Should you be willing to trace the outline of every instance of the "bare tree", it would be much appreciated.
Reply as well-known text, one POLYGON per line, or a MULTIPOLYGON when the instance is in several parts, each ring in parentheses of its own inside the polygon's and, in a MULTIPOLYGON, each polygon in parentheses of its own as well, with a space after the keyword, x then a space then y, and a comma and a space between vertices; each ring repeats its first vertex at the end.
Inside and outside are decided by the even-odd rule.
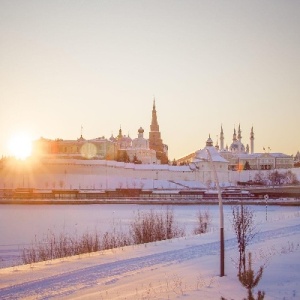
POLYGON ((276 169, 274 172, 270 173, 269 178, 270 181, 273 186, 276 185, 281 185, 283 182, 285 177, 284 174, 279 173, 276 169))
POLYGON ((294 173, 290 170, 289 170, 284 173, 284 183, 287 184, 298 184, 299 182, 295 173, 294 173))
POLYGON ((208 228, 211 223, 211 217, 209 211, 205 211, 204 213, 199 210, 197 214, 197 224, 193 231, 195 235, 196 234, 200 234, 205 233, 208 231, 208 228))
POLYGON ((265 180, 262 172, 260 170, 259 172, 255 174, 253 180, 256 182, 261 184, 264 183, 265 180))
POLYGON ((245 271, 246 265, 246 249, 250 242, 254 237, 256 233, 256 228, 254 222, 254 214, 252 210, 247 206, 242 205, 238 206, 234 206, 232 209, 233 218, 232 225, 235 232, 238 244, 239 256, 239 274, 242 270, 245 271))

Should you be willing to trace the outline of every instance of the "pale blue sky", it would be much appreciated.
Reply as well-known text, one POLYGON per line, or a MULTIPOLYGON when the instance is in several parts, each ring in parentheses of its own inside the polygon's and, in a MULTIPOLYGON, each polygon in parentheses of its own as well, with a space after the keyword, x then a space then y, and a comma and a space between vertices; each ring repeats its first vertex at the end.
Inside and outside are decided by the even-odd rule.
POLYGON ((82 124, 84 138, 117 135, 120 125, 123 131, 135 139, 139 126, 143 127, 147 138, 150 126, 153 97, 155 94, 159 124, 164 143, 169 144, 169 159, 178 158, 204 147, 209 133, 215 142, 222 123, 225 135, 225 144, 231 144, 234 125, 241 124, 243 143, 249 143, 250 128, 254 126, 256 152, 263 152, 262 148, 270 147, 272 151, 294 154, 300 149, 299 121, 300 101, 300 1, 188 1, 155 1, 113 1, 26 1, 0 0, 0 155, 7 155, 7 140, 19 131, 27 132, 33 137, 75 139, 79 137, 82 124))

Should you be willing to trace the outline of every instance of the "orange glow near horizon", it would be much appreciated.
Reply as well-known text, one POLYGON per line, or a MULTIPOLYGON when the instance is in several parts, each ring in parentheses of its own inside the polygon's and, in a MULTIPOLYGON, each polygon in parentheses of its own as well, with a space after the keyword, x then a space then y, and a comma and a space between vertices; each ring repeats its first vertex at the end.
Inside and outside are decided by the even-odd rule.
POLYGON ((29 135, 24 133, 20 133, 11 137, 8 143, 8 147, 10 155, 14 156, 15 158, 23 160, 27 158, 31 155, 32 149, 32 140, 29 136, 29 135))

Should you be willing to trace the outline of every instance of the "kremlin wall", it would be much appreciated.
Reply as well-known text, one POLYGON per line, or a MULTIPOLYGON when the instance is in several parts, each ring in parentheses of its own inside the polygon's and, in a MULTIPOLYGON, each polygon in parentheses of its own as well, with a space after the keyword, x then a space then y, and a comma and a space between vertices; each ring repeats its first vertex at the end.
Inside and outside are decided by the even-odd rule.
MULTIPOLYGON (((23 162, 15 162, 12 160, 2 163, 0 171, 0 189, 32 188, 46 190, 59 189, 100 190, 123 189, 165 189, 169 190, 202 189, 212 188, 215 186, 214 181, 214 177, 211 162, 205 158, 183 166, 138 164, 100 160, 46 159, 41 161, 28 160, 23 162)), ((246 181, 253 180, 258 171, 250 170, 234 171, 228 170, 228 163, 218 160, 218 156, 213 155, 214 163, 221 187, 235 186, 238 181, 246 181)), ((270 170, 263 170, 259 172, 262 178, 268 178, 270 170)), ((298 175, 298 181, 300 178, 300 168, 290 169, 298 175)))

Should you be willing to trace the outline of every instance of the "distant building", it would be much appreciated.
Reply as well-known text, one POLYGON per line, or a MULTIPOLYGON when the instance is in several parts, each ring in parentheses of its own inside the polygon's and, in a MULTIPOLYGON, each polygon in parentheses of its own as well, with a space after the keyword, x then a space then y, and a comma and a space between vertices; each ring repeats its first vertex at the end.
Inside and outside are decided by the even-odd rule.
POLYGON ((253 126, 251 129, 249 142, 251 143, 245 146, 242 142, 242 138, 240 125, 239 124, 237 135, 234 127, 233 137, 231 145, 224 148, 224 133, 221 125, 220 140, 220 155, 229 161, 229 169, 234 170, 241 170, 245 169, 260 170, 282 169, 293 168, 293 157, 282 153, 270 153, 270 148, 268 148, 269 152, 259 153, 254 153, 254 133, 253 126))
POLYGON ((99 159, 114 160, 116 153, 116 145, 111 141, 103 137, 87 140, 81 135, 77 140, 69 140, 57 139, 53 140, 49 139, 41 138, 33 142, 33 156, 39 157, 50 158, 56 158, 83 159, 99 159))
POLYGON ((156 108, 155 103, 155 98, 153 102, 152 117, 152 121, 150 126, 149 139, 149 148, 155 150, 157 159, 162 163, 160 164, 168 164, 168 146, 164 144, 161 138, 161 134, 159 130, 159 126, 157 120, 156 108))
POLYGON ((203 149, 196 151, 194 156, 189 166, 193 169, 193 164, 198 172, 200 177, 203 177, 198 179, 206 184, 210 188, 211 183, 215 180, 212 175, 212 162, 215 169, 218 174, 219 179, 222 183, 228 181, 228 161, 220 155, 220 152, 213 146, 213 142, 209 135, 209 137, 206 142, 206 146, 203 149), (209 157, 208 151, 211 155, 209 157))
MULTIPOLYGON (((240 125, 238 127, 238 133, 234 127, 232 142, 229 147, 224 145, 224 133, 223 128, 221 125, 220 138, 220 146, 218 143, 214 146, 221 156, 228 161, 228 170, 238 171, 246 169, 255 170, 287 169, 294 167, 294 162, 293 157, 282 153, 270 153, 272 152, 256 153, 254 151, 254 131, 252 126, 250 133, 250 147, 248 143, 246 146, 242 143, 242 137, 240 125)), ((196 157, 196 153, 193 153, 178 160, 177 159, 177 164, 185 164, 191 162, 196 157)))
POLYGON ((157 159, 157 155, 155 150, 149 148, 149 140, 145 138, 144 139, 143 133, 144 135, 144 130, 141 126, 138 130, 138 137, 132 140, 128 137, 125 137, 125 136, 121 138, 116 140, 117 145, 119 152, 120 153, 124 152, 128 155, 128 159, 130 162, 146 164, 158 164, 161 162, 157 159))
POLYGON ((112 134, 109 140, 103 137, 87 140, 82 135, 76 140, 70 140, 56 139, 54 140, 42 138, 33 142, 33 156, 49 158, 91 159, 112 160, 148 164, 168 164, 168 146, 163 143, 157 120, 156 108, 154 99, 153 103, 152 116, 149 135, 149 139, 144 138, 144 130, 141 126, 138 130, 138 137, 134 139, 122 134, 122 129, 120 128, 117 136, 115 138, 112 134))

